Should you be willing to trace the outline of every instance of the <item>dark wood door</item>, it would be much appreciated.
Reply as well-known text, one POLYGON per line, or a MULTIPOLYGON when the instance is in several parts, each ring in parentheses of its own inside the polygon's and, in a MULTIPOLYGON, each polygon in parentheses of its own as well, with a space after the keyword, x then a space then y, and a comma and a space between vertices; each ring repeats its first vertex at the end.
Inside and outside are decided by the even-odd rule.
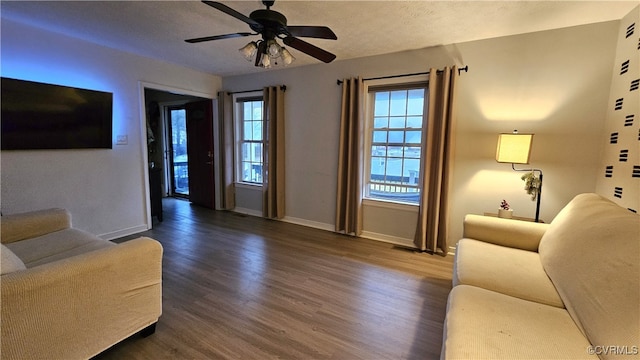
POLYGON ((214 195, 214 166, 213 121, 212 100, 205 100, 186 104, 187 149, 188 157, 189 189, 189 200, 194 204, 213 209, 215 208, 214 195))

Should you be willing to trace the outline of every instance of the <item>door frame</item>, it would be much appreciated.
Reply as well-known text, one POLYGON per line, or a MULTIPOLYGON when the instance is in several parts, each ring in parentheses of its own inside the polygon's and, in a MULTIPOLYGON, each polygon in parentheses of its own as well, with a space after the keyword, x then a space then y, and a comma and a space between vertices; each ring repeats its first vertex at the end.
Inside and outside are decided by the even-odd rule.
MULTIPOLYGON (((139 115, 140 137, 142 161, 141 167, 143 170, 143 185, 145 202, 147 229, 152 229, 152 221, 150 200, 148 155, 147 132, 147 124, 145 89, 149 89, 167 92, 182 95, 198 97, 211 100, 213 108, 213 137, 214 143, 219 141, 220 137, 219 126, 218 106, 216 94, 211 94, 180 88, 173 86, 159 84, 150 82, 138 81, 139 97, 139 115)), ((215 209, 221 209, 220 198, 220 161, 220 155, 218 151, 214 151, 214 168, 216 176, 214 179, 215 185, 214 189, 215 193, 215 209)))

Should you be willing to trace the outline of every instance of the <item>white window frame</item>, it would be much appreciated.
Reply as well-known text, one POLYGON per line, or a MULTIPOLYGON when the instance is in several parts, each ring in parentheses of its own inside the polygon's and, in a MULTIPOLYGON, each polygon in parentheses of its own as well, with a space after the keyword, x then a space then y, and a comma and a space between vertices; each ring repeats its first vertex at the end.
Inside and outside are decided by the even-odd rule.
MULTIPOLYGON (((421 152, 425 151, 426 128, 424 125, 426 121, 428 102, 428 90, 426 89, 428 82, 428 75, 417 75, 400 78, 396 78, 373 80, 366 81, 364 85, 365 97, 365 137, 364 141, 363 192, 363 203, 367 205, 372 205, 393 208, 416 208, 419 203, 387 199, 378 198, 370 196, 370 179, 372 154, 371 153, 373 141, 374 121, 374 111, 375 99, 373 91, 377 88, 392 87, 398 87, 398 89, 416 87, 425 87, 425 93, 423 115, 422 140, 420 144, 421 152)), ((418 176, 422 176, 423 165, 420 158, 420 170, 418 176)), ((415 144, 410 145, 415 147, 415 144)))
MULTIPOLYGON (((253 187, 262 187, 264 183, 260 182, 248 181, 243 180, 242 174, 243 170, 242 148, 244 143, 246 143, 243 137, 244 133, 244 119, 242 118, 244 102, 258 100, 263 101, 263 105, 264 107, 263 92, 261 91, 234 94, 232 99, 234 104, 234 110, 235 144, 235 183, 241 185, 253 187)), ((266 148, 266 142, 264 138, 261 140, 263 152, 266 148)), ((264 166, 262 166, 262 174, 264 174, 264 166)), ((265 127, 264 117, 262 121, 265 127)), ((261 180, 263 180, 263 176, 261 174, 261 180)))

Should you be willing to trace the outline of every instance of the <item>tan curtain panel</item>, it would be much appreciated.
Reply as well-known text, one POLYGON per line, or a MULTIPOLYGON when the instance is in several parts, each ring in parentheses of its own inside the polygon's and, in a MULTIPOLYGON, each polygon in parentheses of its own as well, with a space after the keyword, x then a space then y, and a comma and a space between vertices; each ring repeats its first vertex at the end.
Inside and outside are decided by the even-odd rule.
POLYGON ((266 149, 263 149, 263 216, 267 218, 280 219, 285 216, 285 133, 284 102, 284 89, 277 87, 265 87, 263 93, 264 106, 263 109, 263 117, 265 121, 265 125, 263 128, 263 138, 265 142, 266 149))
POLYGON ((363 108, 364 100, 364 90, 362 78, 344 79, 342 87, 341 122, 339 144, 338 174, 335 231, 358 236, 362 233, 362 205, 364 130, 363 108))
POLYGON ((233 102, 232 95, 222 91, 218 93, 218 105, 219 133, 220 139, 218 148, 220 152, 220 158, 221 164, 220 168, 222 173, 220 177, 221 181, 221 207, 225 210, 232 210, 235 206, 234 166, 234 155, 235 147, 233 117, 233 102))
POLYGON ((414 243, 420 250, 437 253, 447 254, 448 250, 447 240, 448 234, 449 210, 448 203, 451 175, 455 134, 455 87, 458 74, 456 66, 452 68, 445 68, 442 72, 430 68, 428 95, 428 115, 424 130, 420 180, 421 180, 419 212, 417 228, 414 243))

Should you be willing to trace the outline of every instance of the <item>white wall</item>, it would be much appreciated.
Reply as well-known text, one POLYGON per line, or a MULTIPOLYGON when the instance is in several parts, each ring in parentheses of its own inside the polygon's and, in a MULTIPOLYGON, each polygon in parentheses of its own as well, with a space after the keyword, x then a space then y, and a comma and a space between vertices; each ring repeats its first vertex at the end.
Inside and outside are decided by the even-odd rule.
POLYGON ((114 97, 113 126, 113 150, 1 151, 1 211, 6 214, 50 207, 68 208, 72 214, 74 226, 109 239, 145 230, 149 227, 146 206, 146 147, 142 124, 144 106, 141 102, 140 82, 150 83, 207 94, 213 99, 221 86, 221 78, 175 65, 111 49, 2 19, 1 30, 1 76, 112 92, 114 97), (115 145, 116 135, 128 135, 128 145, 115 145))
MULTIPOLYGON (((556 30, 436 47, 380 56, 288 69, 267 71, 258 74, 223 78, 223 88, 228 91, 250 90, 269 85, 286 84, 286 216, 291 221, 311 224, 331 229, 334 223, 340 102, 340 87, 336 85, 336 79, 353 76, 372 77, 419 72, 454 64, 471 67, 469 72, 461 75, 459 83, 457 145, 455 159, 450 244, 455 243, 462 233, 461 222, 465 213, 495 212, 501 200, 506 199, 515 207, 515 215, 534 217, 535 205, 524 191, 520 173, 512 171, 509 165, 496 163, 494 159, 497 135, 514 129, 535 133, 532 165, 545 171, 541 216, 548 223, 575 194, 594 191, 608 96, 615 48, 615 38, 619 21, 556 30)), ((372 225, 363 229, 375 237, 392 239, 403 238, 408 242, 406 229, 416 226, 397 219, 408 215, 401 210, 393 214, 386 213, 381 218, 364 220, 372 225), (384 227, 373 228, 374 224, 388 224, 384 227)), ((367 208, 364 215, 381 213, 375 209, 367 208)))

